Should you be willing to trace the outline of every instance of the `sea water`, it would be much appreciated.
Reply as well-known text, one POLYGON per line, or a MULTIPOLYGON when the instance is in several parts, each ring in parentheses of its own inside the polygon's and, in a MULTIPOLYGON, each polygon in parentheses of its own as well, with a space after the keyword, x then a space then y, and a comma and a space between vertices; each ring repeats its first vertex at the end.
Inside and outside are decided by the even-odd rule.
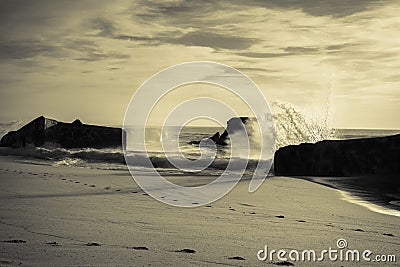
MULTIPOLYGON (((214 157, 212 164, 207 168, 199 172, 189 173, 193 176, 219 176, 225 170, 231 158, 230 146, 220 146, 200 149, 198 145, 189 144, 193 141, 199 141, 209 137, 218 132, 222 134, 224 128, 210 127, 183 127, 178 135, 168 135, 169 132, 176 133, 176 129, 172 129, 156 127, 147 127, 145 133, 145 141, 146 151, 128 151, 127 155, 133 155, 137 157, 150 158, 154 168, 160 173, 170 175, 187 175, 189 171, 176 168, 167 158, 162 143, 164 137, 178 143, 179 151, 186 159, 193 160, 199 159, 204 153, 214 157)), ((310 119, 289 103, 274 102, 273 105, 276 134, 276 144, 275 149, 289 145, 294 145, 306 142, 312 143, 329 139, 346 139, 385 136, 400 133, 400 130, 360 129, 334 129, 330 127, 327 118, 310 119)), ((90 148, 68 149, 62 148, 54 144, 47 144, 42 147, 36 147, 30 146, 18 149, 6 148, 0 148, 0 154, 21 156, 33 163, 41 163, 56 165, 113 170, 127 170, 124 154, 120 147, 99 149, 90 148)), ((350 201, 360 198, 377 203, 390 208, 400 210, 400 200, 398 184, 390 187, 390 192, 372 190, 363 183, 357 182, 358 177, 352 177, 351 180, 336 179, 335 187, 352 193, 355 198, 345 197, 350 201)), ((251 152, 245 155, 248 161, 245 175, 251 175, 260 160, 269 160, 273 157, 265 159, 259 159, 259 154, 251 152)), ((22 121, 0 122, 0 132, 1 136, 12 130, 17 130, 26 123, 22 121)), ((257 136, 250 136, 250 142, 256 152, 257 144, 257 136)), ((147 167, 147 165, 140 166, 140 160, 134 160, 138 168, 147 167)), ((178 155, 168 154, 173 157, 178 155)), ((325 183, 331 182, 328 179, 325 183)))

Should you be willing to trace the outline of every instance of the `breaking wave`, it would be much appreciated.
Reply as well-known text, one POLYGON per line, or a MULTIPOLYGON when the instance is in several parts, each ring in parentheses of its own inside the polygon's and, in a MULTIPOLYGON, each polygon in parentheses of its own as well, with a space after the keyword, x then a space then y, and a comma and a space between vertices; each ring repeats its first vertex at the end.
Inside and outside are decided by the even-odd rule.
MULTIPOLYGON (((93 149, 94 148, 74 149, 64 149, 51 144, 47 144, 43 147, 28 147, 15 149, 11 148, 0 148, 0 154, 7 155, 12 155, 51 161, 52 164, 70 166, 89 167, 102 165, 105 168, 125 168, 125 159, 121 148, 93 149)), ((284 146, 297 144, 305 142, 316 142, 334 137, 334 131, 328 126, 326 117, 319 120, 310 119, 289 103, 275 101, 271 105, 274 115, 276 131, 276 149, 284 146)), ((153 128, 146 132, 146 145, 152 149, 148 153, 142 152, 132 152, 128 155, 144 159, 149 158, 156 169, 173 169, 174 167, 165 156, 160 145, 161 135, 161 131, 153 128)), ((200 127, 194 128, 183 131, 177 140, 179 140, 180 148, 184 156, 192 160, 199 159, 200 151, 197 147, 187 144, 191 141, 198 140, 212 135, 217 131, 222 129, 200 127)), ((229 146, 227 147, 218 147, 217 157, 208 168, 212 171, 226 169, 230 159, 229 146)), ((25 122, 19 121, 4 123, 0 123, 0 133, 3 135, 12 130, 16 130, 23 126, 25 122)), ((248 161, 248 169, 254 169, 258 162, 258 157, 249 156, 248 161)), ((249 138, 258 138, 259 135, 252 134, 249 138)), ((256 143, 257 140, 250 140, 250 143, 256 143)), ((134 160, 140 164, 141 160, 134 160)))
POLYGON ((273 111, 276 130, 276 139, 277 149, 281 147, 303 143, 313 143, 324 140, 336 138, 334 130, 330 127, 327 114, 321 117, 310 118, 293 106, 292 104, 284 102, 274 101, 271 106, 273 111))

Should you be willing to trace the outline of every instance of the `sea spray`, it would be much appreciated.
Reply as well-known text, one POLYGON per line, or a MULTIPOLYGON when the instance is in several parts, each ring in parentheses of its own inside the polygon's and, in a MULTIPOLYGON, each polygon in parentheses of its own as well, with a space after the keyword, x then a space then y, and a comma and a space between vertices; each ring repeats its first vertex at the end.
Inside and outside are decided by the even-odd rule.
POLYGON ((328 139, 331 139, 335 137, 335 132, 328 124, 328 120, 326 116, 322 117, 315 116, 314 118, 311 118, 300 111, 291 104, 286 102, 274 101, 272 105, 276 130, 276 139, 277 149, 289 145, 294 145, 307 142, 312 143, 328 139))
MULTIPOLYGON (((328 127, 326 118, 309 118, 292 105, 288 103, 274 101, 271 105, 274 115, 276 131, 276 149, 288 145, 297 144, 305 142, 315 142, 334 137, 332 129, 328 127)), ((76 149, 65 149, 47 144, 43 147, 29 147, 16 149, 8 148, 0 148, 0 154, 7 155, 14 155, 43 160, 50 160, 58 165, 75 166, 84 166, 86 162, 88 166, 101 163, 108 164, 125 164, 123 153, 120 148, 100 149, 92 149, 88 148, 76 149)), ((199 147, 188 144, 189 141, 198 140, 209 137, 218 131, 222 133, 223 129, 214 127, 184 127, 178 136, 168 136, 169 129, 162 129, 167 132, 164 137, 173 139, 179 142, 179 147, 184 156, 193 160, 198 159, 200 155, 199 147)), ((146 130, 146 144, 148 155, 140 151, 131 151, 139 157, 149 156, 158 168, 170 168, 161 145, 161 129, 156 127, 151 127, 146 130)), ((249 166, 255 165, 258 158, 261 145, 260 140, 261 133, 256 121, 250 119, 246 129, 249 135, 250 153, 243 153, 243 156, 248 156, 250 161, 249 166)), ((225 167, 230 158, 230 150, 229 145, 225 147, 217 146, 217 157, 211 167, 216 169, 225 167)), ((5 133, 11 130, 16 130, 24 125, 22 121, 13 121, 15 122, 1 123, 1 130, 5 133)), ((273 132, 269 129, 261 129, 264 131, 262 136, 266 136, 262 142, 268 142, 271 136, 264 132, 273 132)), ((267 157, 272 157, 273 152, 267 157)), ((134 127, 130 130, 135 131, 134 127)), ((137 134, 143 134, 138 131, 137 134)))

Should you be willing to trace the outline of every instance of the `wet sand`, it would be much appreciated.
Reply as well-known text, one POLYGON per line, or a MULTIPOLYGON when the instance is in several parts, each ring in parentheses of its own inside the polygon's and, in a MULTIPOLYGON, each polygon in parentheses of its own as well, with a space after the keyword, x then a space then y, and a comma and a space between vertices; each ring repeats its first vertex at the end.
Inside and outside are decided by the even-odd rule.
MULTIPOLYGON (((396 254, 400 249, 400 217, 378 213, 344 199, 341 191, 304 180, 285 177, 268 178, 257 192, 251 194, 247 192, 248 182, 240 182, 234 190, 218 201, 206 206, 195 208, 182 208, 172 207, 156 201, 139 189, 127 171, 119 171, 32 164, 22 158, 1 156, 0 164, 0 265, 59 266, 72 265, 189 266, 270 266, 281 265, 310 266, 310 262, 282 261, 277 259, 262 261, 257 260, 257 252, 267 246, 271 249, 299 250, 312 249, 319 251, 330 247, 337 248, 336 241, 341 238, 347 239, 349 249, 370 250, 375 254, 396 254)), ((359 266, 376 266, 377 262, 333 262, 327 260, 313 264, 317 266, 359 266)), ((197 177, 169 177, 188 184, 197 177)))

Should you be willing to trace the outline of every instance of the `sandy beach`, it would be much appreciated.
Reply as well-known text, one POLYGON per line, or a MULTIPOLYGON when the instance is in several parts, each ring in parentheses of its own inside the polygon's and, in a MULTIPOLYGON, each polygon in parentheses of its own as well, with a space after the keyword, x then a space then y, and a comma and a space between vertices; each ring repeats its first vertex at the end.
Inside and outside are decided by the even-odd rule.
POLYGON ((0 232, 0 266, 300 266, 400 266, 400 75, 400 38, 400 0, 391 0, 254 0, 250 1, 138 0, 122 1, 96 0, 0 0, 0 232))
MULTIPOLYGON (((331 247, 337 249, 336 243, 338 239, 346 239, 349 249, 371 250, 374 254, 396 254, 400 249, 399 217, 377 213, 359 205, 344 200, 342 191, 304 180, 285 177, 272 177, 266 180, 259 190, 251 194, 247 192, 248 182, 240 182, 236 188, 223 198, 207 206, 196 208, 181 208, 169 206, 156 201, 139 189, 127 171, 103 170, 34 164, 28 160, 16 157, 2 156, 0 160, 0 213, 0 265, 41 266, 45 265, 60 266, 72 265, 111 266, 125 265, 136 266, 272 266, 276 265, 315 266, 355 266, 361 264, 365 266, 387 266, 394 263, 326 261, 320 262, 302 262, 273 260, 259 261, 256 253, 267 245, 269 249, 310 250, 320 251, 331 247)), ((176 177, 181 184, 186 179, 189 183, 193 176, 176 177)))

